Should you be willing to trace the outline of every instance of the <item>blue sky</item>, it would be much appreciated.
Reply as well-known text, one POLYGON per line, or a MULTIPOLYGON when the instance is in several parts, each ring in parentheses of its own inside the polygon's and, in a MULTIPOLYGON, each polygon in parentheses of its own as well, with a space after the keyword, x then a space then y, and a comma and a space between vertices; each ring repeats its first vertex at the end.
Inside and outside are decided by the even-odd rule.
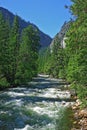
POLYGON ((70 14, 68 9, 65 9, 64 5, 69 5, 71 4, 70 0, 0 0, 0 6, 5 8, 7 9, 13 13, 18 15, 27 21, 31 22, 32 23, 33 23, 38 26, 40 30, 49 35, 52 37, 54 37, 59 31, 61 27, 65 21, 69 21, 71 17, 71 14, 70 14))

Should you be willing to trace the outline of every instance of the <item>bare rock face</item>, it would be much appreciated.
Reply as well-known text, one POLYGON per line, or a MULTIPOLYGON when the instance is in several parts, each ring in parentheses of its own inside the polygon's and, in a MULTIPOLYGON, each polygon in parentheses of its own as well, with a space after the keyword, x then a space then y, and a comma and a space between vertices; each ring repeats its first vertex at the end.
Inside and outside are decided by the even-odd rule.
POLYGON ((52 41, 50 45, 51 50, 55 42, 60 42, 61 46, 61 47, 65 48, 65 40, 67 39, 66 34, 70 26, 71 21, 67 22, 65 22, 61 28, 60 32, 56 34, 52 41))

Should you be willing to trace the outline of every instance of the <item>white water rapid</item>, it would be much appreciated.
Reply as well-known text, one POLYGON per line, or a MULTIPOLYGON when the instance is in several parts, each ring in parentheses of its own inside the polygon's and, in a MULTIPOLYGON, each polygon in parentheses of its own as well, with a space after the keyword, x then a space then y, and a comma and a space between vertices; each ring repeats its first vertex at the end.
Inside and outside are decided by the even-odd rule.
POLYGON ((28 86, 20 86, 16 88, 11 88, 5 91, 0 92, 0 130, 57 130, 56 124, 57 126, 57 120, 59 117, 59 115, 60 109, 64 109, 74 103, 70 101, 70 93, 68 90, 64 90, 62 89, 64 85, 63 81, 60 79, 56 79, 50 78, 47 76, 40 75, 36 78, 33 78, 35 79, 31 82, 30 82, 28 86))

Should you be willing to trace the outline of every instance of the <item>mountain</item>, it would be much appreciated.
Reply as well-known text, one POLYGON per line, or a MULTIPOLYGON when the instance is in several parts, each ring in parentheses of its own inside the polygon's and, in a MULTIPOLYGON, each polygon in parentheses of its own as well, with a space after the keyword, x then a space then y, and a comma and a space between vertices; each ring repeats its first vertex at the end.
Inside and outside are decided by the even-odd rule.
POLYGON ((59 40, 61 45, 64 49, 65 47, 65 41, 64 41, 67 37, 66 38, 66 34, 70 26, 70 23, 73 21, 68 21, 70 22, 64 22, 64 23, 59 32, 59 33, 56 34, 52 41, 50 45, 51 50, 55 41, 56 43, 58 41, 59 43, 59 40))
MULTIPOLYGON (((46 34, 41 31, 35 24, 28 22, 27 22, 20 17, 18 16, 19 19, 20 29, 22 32, 22 29, 30 25, 31 25, 35 28, 39 30, 40 40, 41 47, 45 47, 49 46, 52 40, 52 38, 46 34)), ((2 7, 0 7, 0 12, 2 12, 3 16, 4 14, 5 19, 9 19, 11 25, 12 25, 14 18, 15 15, 6 9, 2 7)))

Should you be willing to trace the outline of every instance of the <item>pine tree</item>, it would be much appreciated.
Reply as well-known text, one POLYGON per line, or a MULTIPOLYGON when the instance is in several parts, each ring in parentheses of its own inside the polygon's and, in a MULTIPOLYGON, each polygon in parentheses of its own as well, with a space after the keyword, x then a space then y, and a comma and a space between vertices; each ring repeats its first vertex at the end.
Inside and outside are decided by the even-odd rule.
MULTIPOLYGON (((71 7, 70 8, 72 12, 72 14, 76 17, 74 22, 72 24, 68 32, 67 36, 68 38, 66 42, 67 43, 66 45, 66 49, 67 51, 65 52, 69 54, 68 59, 69 63, 68 61, 67 68, 67 77, 69 81, 73 82, 74 85, 77 91, 79 98, 84 102, 86 98, 87 92, 87 79, 86 81, 87 77, 87 48, 86 50, 87 46, 87 1, 85 0, 72 0, 73 3, 71 7)), ((87 105, 87 102, 86 103, 87 105)))
POLYGON ((5 21, 3 16, 1 12, 0 15, 0 79, 1 81, 0 86, 4 87, 9 85, 7 81, 9 72, 8 73, 9 69, 9 64, 8 66, 9 60, 9 48, 8 50, 9 46, 8 44, 9 42, 9 26, 8 21, 5 21))
POLYGON ((22 37, 21 41, 22 41, 20 48, 19 58, 18 67, 16 75, 16 83, 22 84, 20 83, 26 83, 30 81, 28 80, 31 80, 33 76, 35 76, 37 73, 38 66, 37 65, 38 54, 39 44, 39 38, 36 30, 31 26, 28 27, 23 30, 22 37))
POLYGON ((43 73, 50 75, 51 73, 51 69, 52 57, 50 49, 50 47, 47 47, 44 52, 44 54, 43 52, 40 60, 41 60, 40 63, 41 61, 40 67, 43 69, 41 69, 43 73))
POLYGON ((64 78, 64 69, 65 65, 64 67, 65 63, 65 60, 64 62, 65 55, 64 50, 61 45, 60 42, 59 38, 58 40, 57 38, 54 42, 54 43, 52 51, 52 64, 51 68, 52 70, 52 74, 53 76, 58 78, 59 77, 64 78))
POLYGON ((9 57, 10 65, 9 63, 10 68, 9 73, 9 79, 8 79, 10 83, 10 84, 14 85, 15 83, 15 75, 17 70, 18 58, 19 52, 20 42, 19 29, 19 25, 18 16, 15 16, 13 24, 11 30, 10 34, 9 47, 9 57))

